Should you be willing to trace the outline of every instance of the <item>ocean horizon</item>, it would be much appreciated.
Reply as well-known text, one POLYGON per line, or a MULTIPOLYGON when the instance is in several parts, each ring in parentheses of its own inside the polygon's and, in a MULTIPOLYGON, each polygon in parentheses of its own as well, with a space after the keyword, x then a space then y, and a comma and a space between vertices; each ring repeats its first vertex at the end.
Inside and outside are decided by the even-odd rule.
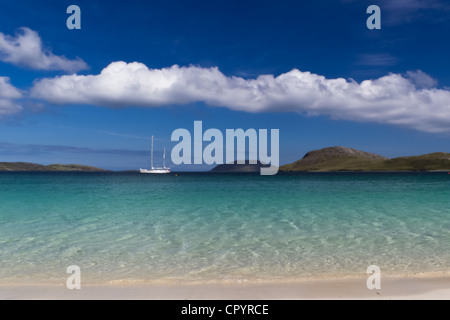
POLYGON ((448 275, 450 258, 450 175, 440 172, 364 173, 335 172, 319 173, 284 173, 273 176, 261 176, 257 174, 231 174, 200 172, 180 172, 168 175, 143 175, 129 172, 81 173, 12 173, 1 172, 0 180, 0 284, 64 284, 67 278, 66 268, 74 264, 80 267, 84 284, 167 282, 200 283, 293 281, 303 279, 356 277, 364 275, 368 266, 377 264, 385 275, 400 277, 423 275, 448 275))

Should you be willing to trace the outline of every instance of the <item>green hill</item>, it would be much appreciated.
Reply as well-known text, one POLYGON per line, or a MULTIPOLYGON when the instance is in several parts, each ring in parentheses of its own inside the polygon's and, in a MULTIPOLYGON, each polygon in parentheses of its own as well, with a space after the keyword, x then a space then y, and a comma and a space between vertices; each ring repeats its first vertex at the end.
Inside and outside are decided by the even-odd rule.
POLYGON ((0 162, 0 171, 25 171, 48 172, 103 172, 108 171, 103 169, 87 166, 75 164, 54 164, 46 166, 38 164, 21 162, 0 162))
POLYGON ((318 150, 309 151, 302 159, 291 164, 285 165, 280 167, 280 171, 360 171, 364 168, 370 167, 375 163, 386 160, 388 160, 388 158, 375 154, 340 146, 335 147, 331 147, 318 150))
POLYGON ((315 172, 328 171, 450 171, 450 154, 441 152, 417 156, 395 158, 391 159, 375 154, 344 147, 331 147, 309 152, 301 159, 291 164, 285 165, 280 167, 280 171, 311 171, 315 172))
POLYGON ((387 169, 393 171, 399 171, 403 170, 414 171, 450 171, 450 153, 439 152, 417 156, 404 157, 394 158, 386 161, 380 164, 380 169, 387 169))

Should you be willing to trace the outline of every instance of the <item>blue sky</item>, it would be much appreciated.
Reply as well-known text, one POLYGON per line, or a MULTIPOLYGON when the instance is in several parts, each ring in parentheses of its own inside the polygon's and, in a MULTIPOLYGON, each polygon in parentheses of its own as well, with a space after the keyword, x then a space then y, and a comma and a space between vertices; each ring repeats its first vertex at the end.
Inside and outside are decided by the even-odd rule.
MULTIPOLYGON (((174 143, 170 142, 171 133, 178 128, 193 130, 194 120, 202 120, 204 128, 280 129, 280 163, 285 164, 299 159, 309 150, 338 145, 346 146, 393 157, 441 151, 450 152, 450 43, 447 39, 450 32, 450 5, 440 0, 356 1, 267 1, 263 0, 227 1, 170 0, 166 1, 17 1, 0 4, 0 103, 0 161, 25 161, 45 164, 58 163, 78 163, 116 170, 148 167, 149 137, 155 135, 155 154, 160 154, 164 146, 170 150, 174 143), (366 8, 373 3, 381 7, 381 30, 368 30, 366 8), (81 30, 68 30, 66 8, 74 3, 81 8, 81 30)), ((181 166, 174 170, 201 170, 206 166, 181 166)))

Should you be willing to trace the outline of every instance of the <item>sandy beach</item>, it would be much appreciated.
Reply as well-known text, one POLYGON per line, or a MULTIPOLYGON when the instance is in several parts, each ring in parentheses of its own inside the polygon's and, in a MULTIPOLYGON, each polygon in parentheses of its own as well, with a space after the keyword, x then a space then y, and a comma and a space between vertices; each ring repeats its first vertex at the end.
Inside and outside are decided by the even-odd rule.
POLYGON ((450 300, 450 278, 416 278, 384 279, 380 290, 371 290, 367 289, 364 278, 357 279, 331 280, 315 280, 299 281, 294 283, 230 284, 174 284, 130 285, 112 285, 84 286, 79 290, 68 290, 64 285, 58 286, 24 285, 18 286, 8 285, 0 287, 0 300, 33 300, 37 299, 50 300, 56 299, 61 300, 121 300, 125 299, 140 300, 300 300, 304 299, 371 300, 422 300, 450 300))

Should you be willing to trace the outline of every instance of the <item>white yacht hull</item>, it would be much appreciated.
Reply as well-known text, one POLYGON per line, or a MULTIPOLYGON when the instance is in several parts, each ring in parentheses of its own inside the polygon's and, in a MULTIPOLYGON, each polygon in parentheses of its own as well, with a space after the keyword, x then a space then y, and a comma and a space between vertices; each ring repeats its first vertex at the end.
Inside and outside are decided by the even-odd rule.
POLYGON ((149 174, 167 174, 171 172, 170 169, 149 169, 151 170, 144 169, 140 169, 140 173, 149 174))

